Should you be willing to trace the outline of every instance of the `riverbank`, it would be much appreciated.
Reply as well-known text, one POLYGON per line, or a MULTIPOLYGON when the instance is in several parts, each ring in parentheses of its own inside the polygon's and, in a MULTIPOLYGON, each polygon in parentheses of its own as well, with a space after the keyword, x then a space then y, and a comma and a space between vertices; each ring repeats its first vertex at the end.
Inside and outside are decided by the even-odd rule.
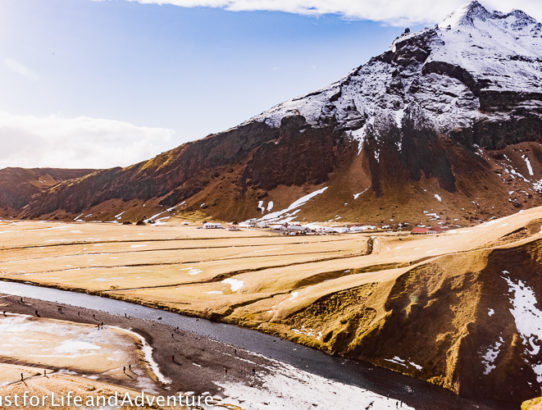
MULTIPOLYGON (((423 409, 434 408, 435 404, 441 409, 491 408, 458 398, 452 394, 419 381, 385 370, 326 356, 319 352, 265 335, 233 327, 144 308, 122 302, 61 291, 54 291, 58 297, 65 295, 70 304, 63 304, 23 297, 23 304, 18 296, 5 296, 0 299, 1 310, 34 315, 37 309, 40 316, 93 324, 102 323, 107 326, 115 326, 133 330, 142 335, 153 348, 153 357, 163 374, 171 380, 171 384, 158 386, 162 394, 177 391, 212 394, 233 399, 244 408, 261 408, 257 404, 272 403, 278 408, 287 408, 294 398, 306 404, 306 408, 326 404, 318 401, 335 400, 339 391, 347 401, 342 408, 352 408, 349 404, 355 398, 362 407, 379 401, 380 408, 393 408, 400 405, 423 409), (101 304, 100 309, 107 309, 117 314, 106 313, 100 310, 73 306, 75 299, 81 300, 91 298, 101 304), (239 346, 261 346, 260 352, 269 354, 275 358, 284 357, 287 363, 265 358, 260 354, 252 354, 239 346), (209 333, 215 332, 218 338, 226 339, 224 331, 228 331, 232 344, 210 340, 209 333), (311 395, 314 385, 318 386, 320 396, 311 395), (288 389, 293 387, 297 391, 288 398, 288 389), (172 325, 171 317, 182 320, 172 325), (142 309, 150 313, 140 314, 136 312, 142 309), (175 358, 175 362, 171 362, 171 353, 175 358), (129 311, 125 317, 123 311, 129 311)), ((35 298, 37 293, 50 290, 27 285, 18 285, 24 288, 19 294, 32 294, 35 298)))
MULTIPOLYGON (((248 385, 258 382, 252 376, 252 367, 260 373, 265 373, 270 362, 260 356, 249 355, 240 350, 185 331, 178 330, 169 326, 129 316, 121 316, 99 311, 57 303, 53 303, 24 297, 2 295, 0 302, 0 311, 35 316, 37 311, 40 317, 96 325, 113 326, 130 330, 144 337, 145 341, 153 348, 152 357, 171 383, 164 383, 158 380, 155 387, 158 393, 163 394, 180 391, 198 394, 207 393, 218 396, 222 391, 215 382, 234 382, 248 385), (250 357, 251 363, 250 368, 245 360, 250 357)), ((128 388, 135 388, 130 378, 126 377, 114 381, 128 388)), ((51 370, 75 370, 69 368, 61 369, 50 366, 43 366, 51 370)), ((126 368, 131 363, 126 362, 126 368)))

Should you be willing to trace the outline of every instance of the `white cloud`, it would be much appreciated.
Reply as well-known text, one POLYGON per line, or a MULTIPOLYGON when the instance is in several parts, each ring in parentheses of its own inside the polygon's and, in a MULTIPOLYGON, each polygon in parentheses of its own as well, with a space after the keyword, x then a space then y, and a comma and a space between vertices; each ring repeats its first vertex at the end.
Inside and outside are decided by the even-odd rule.
MULTIPOLYGON (((233 11, 246 11, 257 10, 280 11, 301 14, 318 15, 331 13, 354 19, 365 19, 384 22, 395 25, 404 25, 418 23, 436 23, 457 8, 468 2, 464 0, 443 0, 439 1, 431 0, 127 0, 144 4, 174 5, 184 7, 207 7, 222 8, 233 11)), ((542 20, 542 2, 538 0, 516 0, 512 3, 508 0, 488 0, 482 2, 487 8, 499 10, 505 12, 515 8, 523 10, 539 20, 542 20)))
POLYGON ((0 153, 0 168, 11 166, 32 167, 99 168, 129 165, 149 158, 178 144, 174 137, 174 131, 170 129, 137 126, 128 122, 82 116, 71 118, 55 115, 43 117, 17 115, 0 111, 0 139, 2 146, 0 153))
POLYGON ((32 70, 24 64, 12 58, 6 57, 4 60, 4 64, 8 69, 17 74, 28 79, 33 80, 37 80, 37 74, 32 70))

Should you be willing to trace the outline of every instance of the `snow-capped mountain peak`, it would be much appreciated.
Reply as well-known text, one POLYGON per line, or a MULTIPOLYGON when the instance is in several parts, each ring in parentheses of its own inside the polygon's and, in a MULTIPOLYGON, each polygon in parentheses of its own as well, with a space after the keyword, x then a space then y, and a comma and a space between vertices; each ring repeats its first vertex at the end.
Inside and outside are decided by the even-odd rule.
MULTIPOLYGON (((394 41, 390 49, 349 73, 346 77, 326 88, 280 104, 248 121, 264 122, 273 127, 280 127, 282 118, 293 115, 302 115, 309 125, 315 127, 331 126, 342 130, 349 136, 359 141, 360 152, 369 132, 374 138, 393 127, 401 128, 405 119, 415 126, 429 127, 439 133, 448 134, 453 130, 466 129, 481 121, 497 122, 521 116, 526 110, 542 117, 542 24, 518 9, 509 13, 489 11, 476 0, 455 11, 434 27, 415 33, 406 32, 394 41)), ((402 143, 397 140, 396 144, 399 150, 402 143)))
POLYGON ((446 17, 443 21, 438 24, 438 27, 443 29, 450 28, 455 28, 459 26, 466 25, 472 25, 477 18, 483 21, 491 17, 491 13, 483 6, 477 1, 474 1, 469 3, 464 6, 457 9, 446 17))

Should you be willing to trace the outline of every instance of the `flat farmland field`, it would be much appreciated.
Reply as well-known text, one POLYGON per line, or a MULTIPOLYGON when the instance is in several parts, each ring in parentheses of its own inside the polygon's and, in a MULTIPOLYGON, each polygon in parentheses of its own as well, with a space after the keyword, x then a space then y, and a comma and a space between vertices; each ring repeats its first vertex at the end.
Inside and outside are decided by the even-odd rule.
POLYGON ((502 237, 522 227, 541 212, 535 209, 502 221, 448 232, 443 234, 414 236, 407 233, 353 234, 309 236, 285 236, 258 229, 235 231, 200 229, 194 226, 142 226, 99 223, 63 223, 30 221, 0 222, 0 275, 4 279, 104 295, 189 314, 230 320, 252 326, 280 320, 327 295, 366 284, 389 283, 413 267, 441 257, 479 249, 498 243, 502 237), (368 246, 369 239, 373 242, 371 252, 368 246))
POLYGON ((76 224, 19 221, 0 223, 0 273, 4 279, 27 282, 66 289, 78 290, 121 298, 204 316, 229 309, 231 305, 261 298, 264 293, 270 297, 277 293, 287 293, 296 288, 296 282, 309 279, 314 268, 324 272, 350 266, 349 262, 366 254, 368 236, 359 234, 320 236, 282 236, 262 230, 227 231, 223 230, 205 230, 190 226, 126 226, 114 224, 81 223, 76 224))
MULTIPOLYGON (((182 225, 141 226, 106 223, 72 223, 25 221, 0 221, 0 275, 1 279, 95 294, 171 311, 239 325, 275 335, 334 354, 370 362, 456 391, 457 360, 450 362, 447 357, 470 357, 479 353, 460 351, 463 342, 468 336, 476 340, 464 344, 474 348, 486 342, 482 330, 489 314, 510 316, 510 296, 516 279, 524 284, 533 282, 527 272, 537 271, 542 260, 542 208, 535 208, 472 227, 445 231, 436 235, 413 235, 407 232, 353 233, 326 235, 284 236, 265 230, 251 229, 239 231, 208 230, 182 225)), ((475 370, 462 372, 459 378, 468 385, 471 375, 484 372, 483 359, 475 370)), ((507 372, 504 366, 494 373, 507 372)))

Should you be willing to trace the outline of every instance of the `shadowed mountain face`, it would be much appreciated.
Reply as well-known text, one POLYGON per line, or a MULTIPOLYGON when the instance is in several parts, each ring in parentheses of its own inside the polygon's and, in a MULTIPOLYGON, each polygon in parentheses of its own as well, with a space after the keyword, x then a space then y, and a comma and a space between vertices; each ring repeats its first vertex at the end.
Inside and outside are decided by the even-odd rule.
POLYGON ((194 212, 225 220, 241 220, 264 217, 270 220, 321 220, 354 221, 382 225, 439 221, 448 225, 472 223, 542 203, 542 24, 519 10, 509 13, 491 12, 474 2, 453 13, 437 26, 415 33, 406 32, 394 41, 390 49, 354 70, 343 79, 323 89, 278 105, 234 128, 179 147, 145 162, 123 169, 117 168, 101 171, 57 185, 35 197, 19 216, 31 218, 71 218, 82 213, 93 215, 92 219, 106 220, 123 211, 134 218, 194 212), (293 212, 279 212, 301 197, 324 187, 328 187, 293 212))
POLYGON ((92 170, 40 168, 34 169, 12 168, 0 169, 0 214, 7 216, 12 216, 17 214, 31 199, 33 195, 38 194, 54 186, 63 181, 73 178, 77 178, 90 173, 92 170))

